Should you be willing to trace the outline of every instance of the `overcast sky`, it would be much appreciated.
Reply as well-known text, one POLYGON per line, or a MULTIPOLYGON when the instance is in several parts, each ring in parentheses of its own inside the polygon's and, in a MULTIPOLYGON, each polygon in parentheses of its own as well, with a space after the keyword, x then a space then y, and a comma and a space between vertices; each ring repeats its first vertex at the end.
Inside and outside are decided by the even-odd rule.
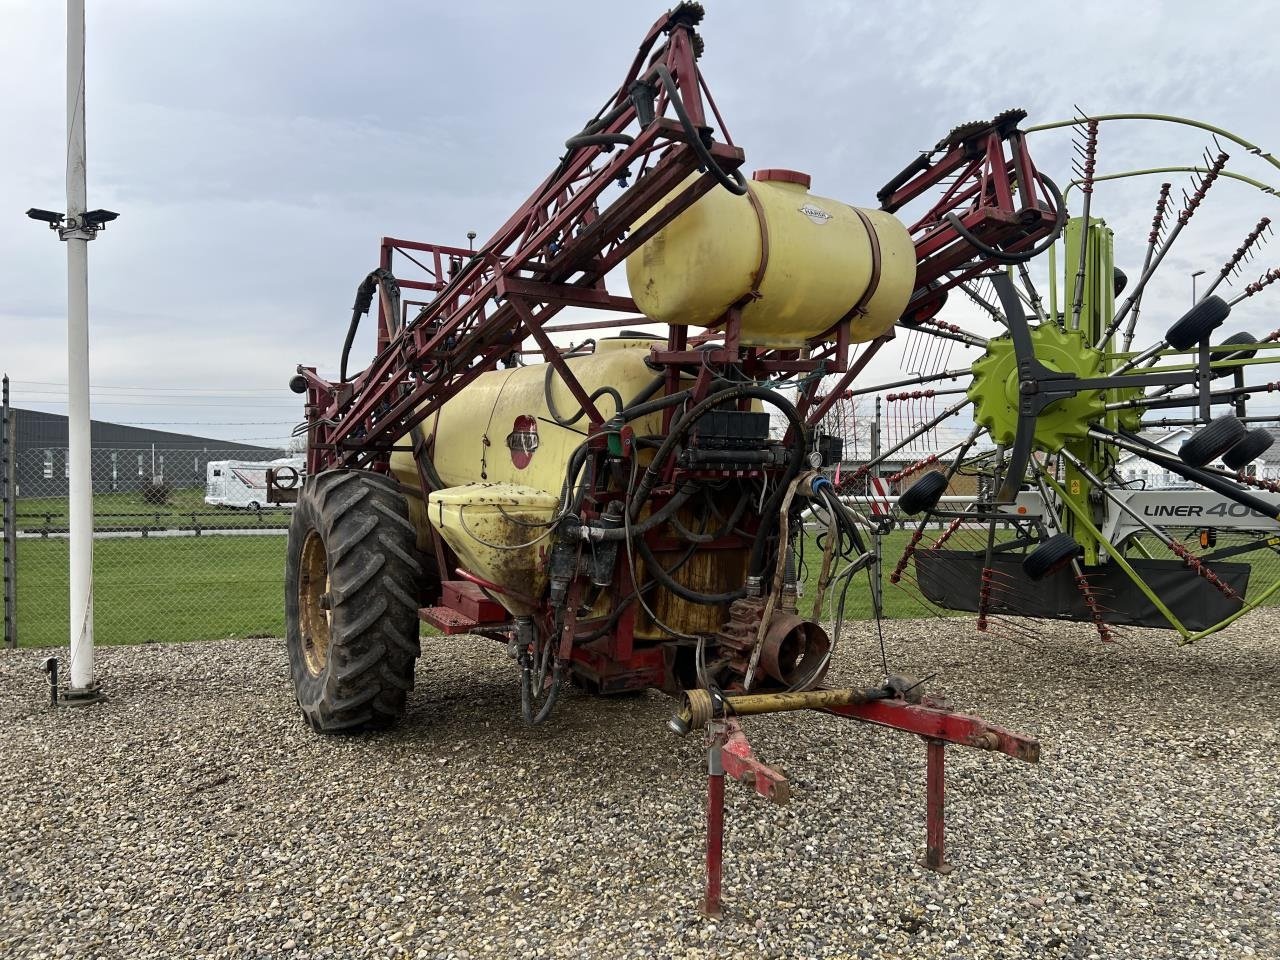
MULTIPOLYGON (((299 361, 334 369, 356 283, 376 262, 378 238, 385 235, 463 244, 469 228, 486 238, 519 205, 619 80, 662 3, 539 2, 387 3, 89 0, 87 85, 89 205, 119 211, 122 217, 89 247, 94 417, 262 443, 286 435, 299 407, 283 386, 299 361)), ((1089 112, 1169 112, 1215 123, 1280 152, 1280 73, 1273 5, 1261 3, 890 4, 711 0, 704 24, 704 73, 749 168, 790 167, 811 172, 815 193, 873 207, 876 188, 955 124, 1021 105, 1033 123, 1070 117, 1076 104, 1089 112)), ((0 0, 0 366, 14 378, 17 404, 65 411, 65 253, 49 230, 22 217, 29 206, 62 209, 65 203, 64 6, 55 0, 0 0)), ((1280 201, 1237 183, 1221 182, 1173 250, 1144 308, 1141 344, 1156 338, 1188 305, 1192 270, 1215 271, 1262 214, 1280 215, 1280 201)), ((1195 163, 1209 138, 1183 128, 1125 123, 1103 126, 1099 170, 1195 163)), ((1117 231, 1118 262, 1136 274, 1160 177, 1099 189, 1094 207, 1117 231)), ((1224 328, 1264 334, 1280 325, 1275 289, 1239 306, 1224 328)), ((1061 183, 1068 179, 1069 132, 1033 137, 1036 163, 1061 183)), ((1230 145, 1231 169, 1280 185, 1280 171, 1230 145)), ((1280 262, 1280 241, 1265 249, 1246 279, 1280 262)))

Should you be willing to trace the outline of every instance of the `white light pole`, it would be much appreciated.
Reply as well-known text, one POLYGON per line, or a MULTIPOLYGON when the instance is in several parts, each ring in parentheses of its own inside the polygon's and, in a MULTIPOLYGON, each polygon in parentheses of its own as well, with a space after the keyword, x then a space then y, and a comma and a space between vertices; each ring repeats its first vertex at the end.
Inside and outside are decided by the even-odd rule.
POLYGON ((48 223, 67 244, 68 310, 68 437, 70 579, 70 687, 63 695, 63 703, 89 702, 101 696, 95 679, 93 636, 93 520, 89 384, 87 245, 117 214, 104 210, 87 211, 85 127, 85 0, 67 0, 67 81, 66 214, 32 208, 27 216, 48 223))
POLYGON ((93 529, 89 387, 87 246, 94 233, 82 226, 87 207, 85 120, 85 23, 84 0, 67 0, 67 114, 68 142, 66 176, 68 230, 63 233, 68 255, 68 433, 69 439, 70 593, 70 697, 94 689, 93 604, 92 563, 93 529))
POLYGON ((1191 274, 1192 292, 1192 302, 1193 306, 1197 302, 1196 291, 1196 282, 1197 278, 1205 273, 1205 270, 1201 269, 1196 271, 1191 274))

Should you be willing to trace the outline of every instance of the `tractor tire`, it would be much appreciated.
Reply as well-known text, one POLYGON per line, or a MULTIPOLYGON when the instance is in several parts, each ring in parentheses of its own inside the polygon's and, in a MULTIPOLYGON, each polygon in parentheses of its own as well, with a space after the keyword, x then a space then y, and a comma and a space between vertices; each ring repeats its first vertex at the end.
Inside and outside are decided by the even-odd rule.
POLYGON ((1081 546, 1070 534, 1059 533, 1043 541, 1022 560, 1023 572, 1033 581, 1039 581, 1064 567, 1081 553, 1081 546))
MULTIPOLYGON (((1258 354, 1256 350, 1241 350, 1228 353, 1220 353, 1215 350, 1212 355, 1212 359, 1217 361, 1236 360, 1251 360, 1258 354)), ((1222 346, 1233 345, 1252 345, 1258 342, 1256 337, 1247 332, 1240 332, 1229 337, 1222 342, 1222 346)), ((1242 368, 1231 368, 1226 370, 1215 371, 1215 377, 1228 376, 1242 368)))
POLYGON ((1246 436, 1247 430, 1243 423, 1233 415, 1223 415, 1211 421, 1186 440, 1179 449, 1178 456, 1186 464, 1193 467, 1202 467, 1226 453, 1246 436))
POLYGON ((1230 313, 1231 306, 1219 296, 1214 295, 1196 304, 1167 330, 1165 339, 1171 347, 1177 350, 1186 350, 1206 339, 1218 327, 1222 324, 1230 313))
POLYGON ((416 546, 416 535, 405 500, 392 479, 365 470, 331 470, 309 479, 300 494, 289 527, 285 581, 286 632, 291 674, 301 714, 317 732, 351 732, 389 727, 403 715, 407 693, 413 688, 415 661, 420 651, 418 609, 424 586, 424 562, 416 546))
POLYGON ((1274 444, 1274 437, 1268 429, 1258 428, 1248 432, 1243 439, 1238 442, 1222 455, 1222 460, 1225 466, 1233 470, 1239 470, 1258 458, 1274 444))
POLYGON ((903 512, 911 516, 931 510, 936 506, 947 487, 948 481, 945 475, 939 471, 930 471, 921 477, 899 496, 898 505, 903 512))

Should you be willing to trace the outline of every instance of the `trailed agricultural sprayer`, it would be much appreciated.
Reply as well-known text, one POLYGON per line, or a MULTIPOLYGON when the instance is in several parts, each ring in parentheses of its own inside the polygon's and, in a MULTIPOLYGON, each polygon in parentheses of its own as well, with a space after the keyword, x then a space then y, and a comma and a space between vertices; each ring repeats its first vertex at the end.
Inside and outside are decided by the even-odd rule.
POLYGON ((652 687, 683 697, 672 730, 711 729, 712 909, 718 904, 718 809, 725 772, 781 803, 788 797, 786 778, 754 758, 733 715, 809 708, 918 734, 928 742, 929 864, 942 867, 941 799, 943 745, 957 743, 1034 761, 1035 741, 934 704, 915 681, 888 673, 872 686, 832 690, 823 683, 840 632, 818 622, 824 593, 842 598, 873 561, 866 518, 843 501, 824 469, 841 460, 841 439, 817 427, 899 325, 931 324, 950 289, 1049 247, 1067 222, 1061 193, 1031 160, 1017 110, 960 128, 909 164, 881 193, 878 210, 810 194, 808 176, 790 170, 760 169, 749 178, 699 69, 701 7, 686 2, 656 21, 615 93, 567 145, 557 165, 507 223, 477 249, 385 238, 378 265, 359 286, 336 381, 301 367, 292 386, 306 397, 308 459, 305 483, 279 470, 271 477, 272 499, 294 499, 286 581, 288 645, 298 704, 317 731, 353 730, 393 723, 413 685, 420 625, 500 640, 511 654, 524 718, 545 722, 570 678, 601 695, 652 687), (806 514, 823 522, 821 574, 811 616, 801 607, 796 562, 806 514), (378 355, 361 371, 348 370, 357 324, 376 305, 378 355), (631 296, 609 292, 605 278, 624 269, 631 296), (894 214, 910 202, 925 208, 908 223, 894 214))

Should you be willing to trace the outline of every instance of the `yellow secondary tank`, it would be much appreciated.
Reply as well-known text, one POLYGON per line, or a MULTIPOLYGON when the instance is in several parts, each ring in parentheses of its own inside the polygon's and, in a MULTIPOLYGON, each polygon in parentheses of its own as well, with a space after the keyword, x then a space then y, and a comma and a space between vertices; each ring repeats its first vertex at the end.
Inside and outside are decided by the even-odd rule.
MULTIPOLYGON (((433 464, 445 484, 451 486, 479 482, 519 484, 559 494, 572 453, 583 441, 588 422, 584 416, 568 427, 560 426, 551 417, 544 395, 546 366, 539 364, 486 372, 423 424, 425 434, 435 439, 433 464)), ((567 359, 568 365, 588 393, 606 385, 614 387, 627 404, 658 375, 645 364, 654 340, 642 338, 601 338, 594 353, 567 359)), ((573 416, 580 406, 560 376, 551 375, 551 396, 562 416, 573 416)), ((391 469, 407 483, 417 484, 417 471, 410 453, 398 452, 391 457, 391 469)), ((639 434, 658 432, 663 416, 659 413, 635 421, 631 426, 639 434)), ((614 401, 605 394, 596 403, 606 419, 616 414, 614 401)))
MULTIPOLYGON (((531 606, 521 597, 539 597, 547 585, 545 554, 551 545, 546 530, 559 508, 561 491, 572 453, 583 441, 585 418, 571 427, 559 426, 550 415, 544 394, 546 366, 541 364, 486 372, 422 425, 427 437, 434 436, 434 464, 446 488, 408 501, 420 548, 429 548, 428 529, 433 526, 454 550, 464 568, 500 586, 505 592, 494 597, 515 615, 528 614, 531 606)), ((601 338, 594 353, 566 360, 588 393, 604 385, 613 386, 628 403, 658 376, 646 363, 653 340, 636 337, 601 338)), ((747 560, 746 549, 709 551, 683 563, 674 577, 691 590, 716 593, 731 590, 741 582, 747 560)), ((687 631, 714 631, 723 623, 720 607, 698 605, 665 591, 649 602, 661 620, 687 631)), ((409 487, 418 487, 418 473, 411 454, 402 450, 391 455, 392 472, 409 487)), ((579 408, 560 376, 551 376, 552 399, 561 415, 571 415, 579 408)), ((633 630, 639 638, 659 639, 665 636, 642 607, 633 630)), ((659 434, 663 414, 655 413, 631 422, 637 435, 659 434)), ((682 514, 684 524, 696 531, 708 519, 689 509, 682 514)), ((658 560, 674 568, 684 552, 657 550, 658 560)), ((598 403, 606 419, 615 413, 613 401, 604 395, 598 403)), ((636 562, 637 583, 649 579, 643 562, 636 562)), ((453 571, 445 570, 443 579, 455 579, 453 571)))
POLYGON ((853 342, 866 342, 886 332, 901 315, 915 285, 916 260, 913 243, 904 225, 893 216, 880 210, 855 208, 841 202, 809 194, 809 176, 794 171, 756 171, 747 196, 736 196, 723 189, 711 190, 626 260, 631 297, 648 317, 661 322, 706 326, 714 324, 736 303, 743 303, 741 333, 743 344, 796 349, 849 316, 853 342))

